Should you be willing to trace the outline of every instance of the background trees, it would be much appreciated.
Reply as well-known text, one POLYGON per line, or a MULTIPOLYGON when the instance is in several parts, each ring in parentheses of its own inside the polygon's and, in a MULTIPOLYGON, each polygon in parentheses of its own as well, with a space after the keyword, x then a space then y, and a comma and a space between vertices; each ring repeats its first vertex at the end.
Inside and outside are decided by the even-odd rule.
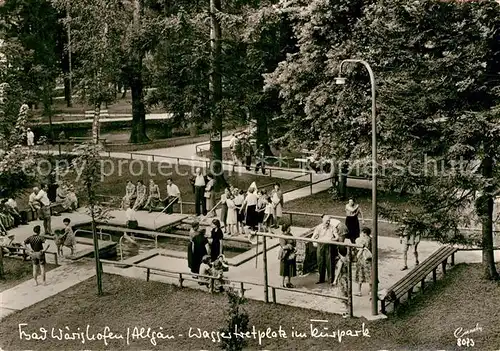
MULTIPOLYGON (((362 58, 369 62, 375 71, 378 87, 377 105, 379 116, 380 156, 385 174, 384 187, 389 190, 404 188, 411 193, 411 203, 416 212, 407 220, 414 231, 426 230, 426 234, 445 242, 480 242, 483 246, 485 270, 489 277, 498 278, 493 262, 491 221, 492 197, 496 190, 498 178, 493 169, 498 148, 498 130, 499 80, 495 71, 499 58, 500 6, 493 2, 458 3, 423 0, 410 3, 378 1, 374 3, 356 2, 342 3, 322 0, 304 4, 293 2, 279 8, 295 16, 294 31, 297 35, 299 52, 287 58, 267 80, 270 85, 279 87, 281 96, 285 98, 283 114, 290 119, 288 138, 316 148, 323 154, 338 159, 362 159, 370 154, 369 144, 370 132, 369 84, 367 74, 359 67, 351 67, 346 87, 334 86, 333 78, 338 75, 338 63, 345 58, 362 58), (484 232, 481 238, 464 237, 459 227, 470 224, 474 214, 478 216, 484 232), (440 167, 429 170, 425 160, 432 157, 440 167), (460 159, 463 169, 457 169, 460 159)), ((401 221, 402 214, 385 209, 384 215, 401 221)))

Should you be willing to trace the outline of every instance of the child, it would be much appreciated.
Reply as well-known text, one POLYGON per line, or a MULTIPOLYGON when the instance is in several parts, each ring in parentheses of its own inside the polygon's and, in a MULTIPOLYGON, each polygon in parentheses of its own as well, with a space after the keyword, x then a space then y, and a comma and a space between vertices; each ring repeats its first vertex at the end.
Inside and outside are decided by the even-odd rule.
POLYGON ((66 235, 64 232, 64 230, 56 230, 55 233, 55 241, 57 249, 57 252, 58 256, 63 257, 63 252, 62 248, 64 245, 66 239, 66 235))
POLYGON ((266 232, 272 228, 274 223, 274 215, 273 217, 274 210, 274 206, 269 196, 265 199, 266 204, 264 212, 263 229, 266 232))
POLYGON ((198 278, 199 282, 198 284, 207 286, 208 288, 210 285, 210 279, 206 277, 208 276, 212 276, 212 272, 210 264, 210 256, 208 255, 204 255, 206 256, 203 256, 199 271, 200 276, 198 278))
POLYGON ((357 253, 357 260, 355 274, 355 279, 358 284, 358 291, 357 296, 362 296, 361 290, 363 283, 370 283, 370 291, 371 289, 371 264, 372 260, 371 247, 371 230, 366 227, 362 229, 361 234, 356 240, 356 244, 364 247, 359 249, 357 253))
MULTIPOLYGON (((70 225, 71 221, 68 217, 63 220, 63 224, 65 225, 64 232, 65 239, 63 245, 71 249, 71 256, 75 255, 74 254, 74 249, 76 245, 76 242, 75 235, 70 225)), ((61 245, 61 255, 63 254, 62 247, 61 245)))
POLYGON ((224 279, 223 274, 229 270, 229 267, 224 255, 222 253, 212 264, 212 274, 213 276, 218 278, 214 283, 214 287, 221 292, 225 291, 223 287, 224 283, 224 279))

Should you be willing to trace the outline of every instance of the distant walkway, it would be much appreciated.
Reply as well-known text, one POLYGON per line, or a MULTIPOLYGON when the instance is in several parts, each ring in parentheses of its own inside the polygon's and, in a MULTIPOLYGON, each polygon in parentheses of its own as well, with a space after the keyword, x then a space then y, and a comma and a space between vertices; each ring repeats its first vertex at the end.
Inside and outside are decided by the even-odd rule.
MULTIPOLYGON (((82 114, 60 114, 57 118, 62 120, 52 122, 53 125, 64 124, 83 124, 81 123, 93 124, 93 115, 90 115, 91 119, 88 115, 82 114), (63 119, 67 118, 67 120, 63 119)), ((132 114, 107 114, 100 117, 100 123, 105 123, 125 121, 132 121, 132 114)), ((146 114, 146 120, 167 120, 172 118, 172 115, 169 113, 156 113, 154 114, 146 114)), ((41 123, 36 123, 36 125, 49 125, 49 122, 43 122, 41 123)))
MULTIPOLYGON (((31 279, 0 293, 0 320, 15 312, 26 308, 57 294, 78 284, 90 278, 95 275, 95 267, 89 260, 82 260, 80 261, 73 261, 69 264, 62 265, 46 273, 47 285, 43 285, 41 277, 39 277, 39 285, 35 286, 34 280, 31 279)), ((28 261, 26 264, 30 264, 28 261)))

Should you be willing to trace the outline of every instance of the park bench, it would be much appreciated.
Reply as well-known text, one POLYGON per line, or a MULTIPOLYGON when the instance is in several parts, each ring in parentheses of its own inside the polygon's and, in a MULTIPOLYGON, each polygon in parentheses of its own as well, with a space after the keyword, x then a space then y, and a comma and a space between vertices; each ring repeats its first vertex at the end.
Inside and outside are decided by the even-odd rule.
POLYGON ((412 270, 405 276, 388 289, 388 293, 381 301, 381 312, 385 314, 386 312, 386 306, 392 302, 394 305, 394 311, 399 306, 401 297, 407 294, 409 302, 412 296, 414 287, 420 283, 422 292, 424 290, 426 277, 432 272, 433 281, 435 284, 437 277, 437 268, 441 263, 443 274, 446 274, 446 267, 448 259, 451 255, 451 265, 454 266, 454 256, 458 249, 452 246, 447 245, 441 247, 419 265, 412 270))

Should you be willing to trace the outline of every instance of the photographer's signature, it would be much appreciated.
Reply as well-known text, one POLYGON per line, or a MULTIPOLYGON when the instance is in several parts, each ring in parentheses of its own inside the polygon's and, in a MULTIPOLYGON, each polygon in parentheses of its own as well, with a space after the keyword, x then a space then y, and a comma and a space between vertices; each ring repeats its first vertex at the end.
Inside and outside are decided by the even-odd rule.
POLYGON ((457 346, 462 347, 473 347, 475 346, 475 342, 471 335, 475 333, 482 332, 483 328, 479 326, 478 322, 475 327, 471 329, 466 329, 465 331, 462 327, 458 328, 454 331, 454 335, 457 341, 457 346))

